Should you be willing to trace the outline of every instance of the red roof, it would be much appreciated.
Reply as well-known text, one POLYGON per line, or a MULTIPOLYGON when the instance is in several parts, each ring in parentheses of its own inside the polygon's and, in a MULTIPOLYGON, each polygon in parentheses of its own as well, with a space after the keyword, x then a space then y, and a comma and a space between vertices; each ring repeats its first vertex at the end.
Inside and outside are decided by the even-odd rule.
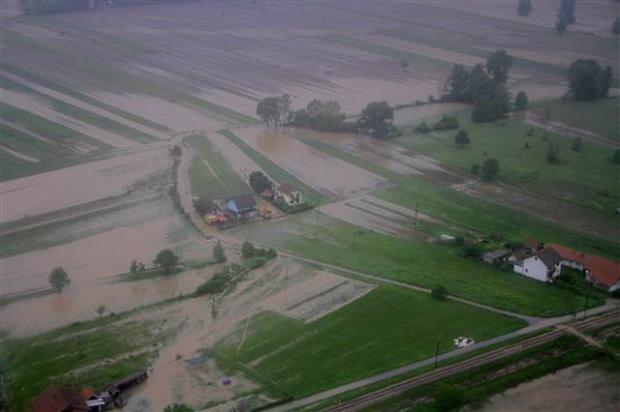
POLYGON ((575 251, 569 248, 555 244, 549 244, 546 246, 556 251, 563 259, 572 261, 584 265, 586 269, 590 272, 592 278, 597 282, 609 287, 613 286, 616 282, 620 281, 620 263, 598 256, 589 255, 575 251))
POLYGON ((539 249, 542 247, 542 243, 540 241, 532 239, 529 239, 524 242, 524 246, 526 246, 533 249, 539 249))
POLYGON ((80 412, 88 410, 85 400, 79 395, 79 391, 75 389, 62 387, 58 385, 52 385, 39 395, 33 400, 33 408, 35 412, 80 412))
POLYGON ((580 264, 584 264, 586 259, 587 255, 584 254, 558 244, 547 244, 546 246, 552 249, 562 257, 563 259, 575 262, 580 264))
POLYGON ((612 286, 620 280, 620 263, 598 256, 586 256, 585 266, 590 272, 592 278, 596 281, 608 287, 612 286))

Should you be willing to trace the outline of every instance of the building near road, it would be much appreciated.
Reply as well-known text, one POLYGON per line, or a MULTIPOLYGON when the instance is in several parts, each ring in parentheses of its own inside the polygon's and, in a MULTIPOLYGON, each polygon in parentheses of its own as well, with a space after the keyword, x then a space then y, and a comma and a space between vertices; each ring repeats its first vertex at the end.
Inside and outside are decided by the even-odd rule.
POLYGON ((500 249, 483 254, 483 261, 490 264, 498 264, 504 261, 508 257, 513 253, 507 249, 500 249))
POLYGON ((254 215, 256 211, 256 202, 253 195, 250 193, 239 196, 235 196, 226 201, 226 207, 229 213, 238 218, 245 218, 250 217, 254 215))
POLYGON ((515 272, 536 280, 546 282, 551 282, 560 274, 562 257, 551 248, 545 248, 535 253, 528 255, 514 262, 513 269, 515 272))

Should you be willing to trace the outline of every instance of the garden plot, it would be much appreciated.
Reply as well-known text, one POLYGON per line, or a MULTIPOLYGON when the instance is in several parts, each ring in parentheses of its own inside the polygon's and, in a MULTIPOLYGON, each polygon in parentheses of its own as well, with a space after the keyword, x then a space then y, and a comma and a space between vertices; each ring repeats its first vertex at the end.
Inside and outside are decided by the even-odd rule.
POLYGON ((107 159, 17 179, 3 183, 2 192, 3 207, 1 212, 3 223, 62 209, 108 197, 127 193, 134 186, 164 172, 171 164, 167 149, 155 149, 135 152, 107 159))
POLYGON ((324 153, 280 131, 266 130, 262 126, 237 129, 232 131, 253 148, 283 168, 289 173, 320 192, 339 198, 344 198, 373 191, 385 184, 384 179, 372 173, 324 153))

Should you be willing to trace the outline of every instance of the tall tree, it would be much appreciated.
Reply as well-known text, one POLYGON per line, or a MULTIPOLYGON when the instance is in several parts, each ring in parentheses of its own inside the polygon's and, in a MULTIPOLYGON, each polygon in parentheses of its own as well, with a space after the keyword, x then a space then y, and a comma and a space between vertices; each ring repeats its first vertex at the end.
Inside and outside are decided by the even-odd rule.
POLYGON ((281 115, 280 98, 276 97, 266 97, 259 101, 258 105, 257 103, 256 113, 267 126, 268 127, 275 127, 279 124, 281 119, 281 115))
POLYGON ((48 280, 51 287, 55 289, 57 293, 61 293, 64 288, 70 285, 71 281, 66 271, 61 267, 54 267, 50 273, 48 280))
POLYGON ((508 73, 513 63, 513 58, 508 54, 506 50, 502 49, 496 51, 489 56, 486 61, 486 69, 490 74, 493 80, 497 83, 503 83, 507 81, 508 77, 508 73))
POLYGON ((393 109, 384 101, 379 102, 371 102, 364 108, 358 120, 358 126, 359 130, 372 136, 378 138, 386 137, 391 132, 391 125, 394 115, 393 109))
POLYGON ((599 64, 595 60, 589 59, 578 59, 569 66, 568 74, 569 90, 576 100, 582 101, 593 100, 607 96, 610 87, 613 81, 613 75, 612 70, 609 66, 602 70, 599 64))
POLYGON ((519 16, 528 16, 530 13, 532 9, 532 5, 531 0, 518 0, 517 12, 519 16))
POLYGON ((458 64, 452 66, 451 72, 446 82, 444 89, 444 98, 449 101, 465 102, 471 100, 469 84, 469 73, 465 66, 458 64))
POLYGON ((479 98, 475 103, 472 111, 471 116, 472 121, 477 122, 491 122, 497 119, 495 117, 493 111, 491 98, 486 95, 479 98))
POLYGON ((516 96, 515 99, 514 104, 517 109, 522 111, 526 109, 529 103, 529 99, 527 95, 524 91, 519 91, 516 96))
POLYGON ((177 265, 178 261, 178 257, 172 250, 168 249, 163 249, 157 254, 155 259, 153 262, 156 267, 162 268, 166 274, 169 274, 173 268, 177 265))
POLYGON ((483 96, 488 96, 491 92, 495 86, 493 81, 486 72, 482 64, 477 64, 471 71, 469 75, 468 89, 467 94, 470 102, 474 102, 483 96))

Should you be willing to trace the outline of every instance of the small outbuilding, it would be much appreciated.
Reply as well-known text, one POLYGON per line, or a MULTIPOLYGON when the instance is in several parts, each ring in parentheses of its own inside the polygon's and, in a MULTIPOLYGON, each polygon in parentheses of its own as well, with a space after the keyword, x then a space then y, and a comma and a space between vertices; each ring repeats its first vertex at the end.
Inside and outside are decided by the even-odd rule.
POLYGON ((301 191, 290 184, 286 182, 284 182, 278 186, 276 198, 282 201, 289 206, 294 206, 303 203, 303 195, 301 191))
POLYGON ((502 262, 511 255, 511 251, 507 249, 501 249, 497 250, 483 254, 483 261, 490 264, 498 264, 502 262))
POLYGON ((253 195, 250 193, 239 196, 236 196, 229 199, 226 203, 226 207, 229 213, 233 215, 237 218, 246 217, 255 213, 256 211, 256 202, 253 195))

